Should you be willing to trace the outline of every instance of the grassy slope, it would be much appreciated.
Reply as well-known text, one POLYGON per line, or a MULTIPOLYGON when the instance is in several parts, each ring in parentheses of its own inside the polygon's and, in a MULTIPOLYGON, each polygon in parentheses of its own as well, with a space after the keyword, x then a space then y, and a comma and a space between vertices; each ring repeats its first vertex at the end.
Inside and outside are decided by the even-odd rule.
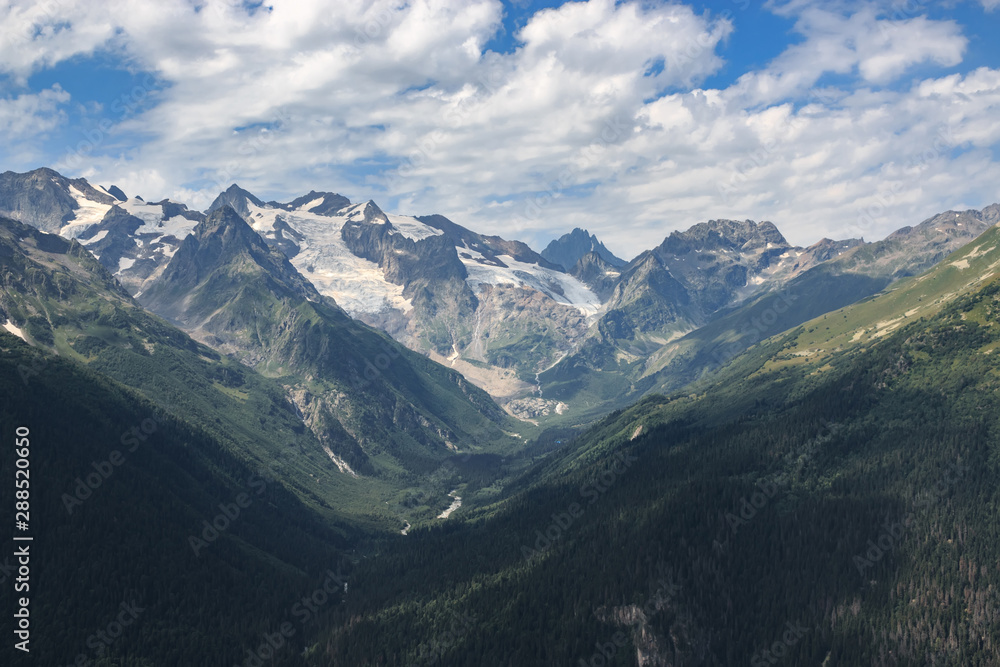
POLYGON ((805 323, 787 344, 787 352, 772 362, 772 366, 805 363, 822 367, 834 356, 845 351, 868 346, 915 319, 932 316, 960 296, 977 290, 1000 275, 1000 227, 992 227, 973 242, 951 254, 939 264, 922 275, 901 280, 884 293, 826 314, 805 323))

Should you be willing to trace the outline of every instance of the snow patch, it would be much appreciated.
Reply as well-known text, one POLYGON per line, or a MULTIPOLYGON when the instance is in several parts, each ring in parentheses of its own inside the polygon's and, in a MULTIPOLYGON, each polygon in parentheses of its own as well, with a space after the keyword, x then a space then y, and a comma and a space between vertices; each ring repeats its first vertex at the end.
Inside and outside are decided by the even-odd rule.
POLYGON ((119 261, 119 267, 115 274, 117 274, 130 268, 134 265, 135 261, 133 258, 121 257, 119 261))
POLYGON ((143 221, 143 225, 136 230, 135 235, 145 235, 152 234, 157 236, 150 243, 155 243, 165 236, 174 236, 179 242, 192 233, 197 222, 178 215, 166 220, 163 219, 163 207, 159 205, 149 204, 134 197, 121 205, 127 212, 143 221))
POLYGON ((75 211, 75 217, 60 229, 59 234, 64 237, 70 239, 75 238, 87 229, 100 222, 113 206, 88 199, 84 193, 74 186, 70 184, 69 193, 76 201, 78 207, 75 211))
POLYGON ((290 260, 297 270, 311 282, 321 294, 331 297, 352 316, 361 313, 375 314, 391 309, 407 312, 413 309, 411 301, 403 297, 403 286, 386 282, 383 270, 375 263, 355 255, 348 249, 342 238, 341 230, 350 217, 363 212, 365 204, 356 205, 332 216, 324 216, 302 211, 288 212, 267 207, 258 207, 251 203, 249 207, 253 228, 265 237, 274 238, 274 229, 279 215, 286 224, 304 238, 299 244, 300 252, 290 260))
POLYGON ((91 245, 97 243, 103 239, 108 234, 108 230, 101 230, 91 238, 80 242, 84 246, 91 245))
POLYGON ((481 263, 475 260, 487 261, 483 254, 471 249, 467 249, 459 253, 459 258, 466 267, 468 275, 467 282, 477 292, 481 284, 525 286, 544 293, 558 303, 576 308, 588 316, 596 314, 602 305, 599 298, 584 284, 574 277, 564 273, 536 265, 518 261, 507 255, 502 255, 497 258, 508 266, 502 267, 481 263))
POLYGON ((23 341, 28 342, 22 330, 9 321, 2 325, 4 329, 10 333, 22 339, 23 341))
POLYGON ((325 201, 325 197, 320 197, 300 206, 297 210, 306 212, 310 211, 321 204, 325 201))
POLYGON ((386 214, 388 219, 397 232, 414 241, 419 241, 434 236, 444 235, 443 231, 422 223, 414 217, 390 214, 386 214))

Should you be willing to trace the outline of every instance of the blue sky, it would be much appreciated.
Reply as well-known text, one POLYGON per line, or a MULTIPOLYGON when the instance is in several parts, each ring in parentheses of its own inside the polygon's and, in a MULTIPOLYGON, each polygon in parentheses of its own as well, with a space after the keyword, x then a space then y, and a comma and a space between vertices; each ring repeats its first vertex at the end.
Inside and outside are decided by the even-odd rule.
POLYGON ((0 170, 23 171, 44 165, 152 199, 170 197, 201 208, 234 180, 265 199, 287 200, 313 189, 341 192, 355 200, 373 198, 388 210, 412 214, 440 213, 475 229, 542 244, 575 226, 588 227, 623 257, 656 244, 672 230, 718 217, 770 219, 795 243, 810 244, 824 236, 877 238, 945 209, 979 207, 999 200, 1000 168, 1000 1, 718 0, 699 2, 501 2, 497 0, 414 0, 410 2, 242 2, 230 0, 147 2, 63 0, 15 1, 0 9, 0 170))

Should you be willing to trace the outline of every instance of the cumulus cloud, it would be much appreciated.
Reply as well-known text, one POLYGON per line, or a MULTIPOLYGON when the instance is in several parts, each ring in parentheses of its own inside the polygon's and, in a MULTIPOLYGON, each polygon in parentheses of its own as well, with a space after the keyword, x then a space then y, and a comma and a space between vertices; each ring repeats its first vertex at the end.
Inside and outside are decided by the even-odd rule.
POLYGON ((993 159, 991 149, 1000 139, 1000 130, 993 119, 1000 108, 1000 72, 984 68, 963 76, 955 75, 926 81, 901 92, 861 89, 829 101, 797 107, 790 103, 734 115, 718 100, 702 93, 676 94, 651 105, 647 117, 652 136, 645 142, 652 156, 668 145, 686 159, 660 162, 653 173, 619 182, 630 190, 630 198, 648 202, 636 223, 636 230, 647 229, 650 240, 659 236, 659 219, 679 220, 678 209, 688 215, 771 218, 794 241, 807 244, 823 236, 879 238, 903 224, 917 222, 946 206, 977 202, 983 195, 995 199, 1000 168, 993 159))
POLYGON ((54 129, 65 117, 60 107, 70 100, 70 96, 57 85, 36 94, 24 94, 5 99, 0 98, 0 134, 4 135, 10 142, 24 141, 54 129))
POLYGON ((299 188, 292 179, 316 168, 329 180, 349 179, 357 166, 376 159, 389 168, 365 183, 351 182, 356 191, 401 196, 417 205, 418 193, 436 192, 437 209, 460 215, 475 207, 474 191, 487 200, 536 187, 537 175, 598 138, 612 119, 632 116, 644 100, 672 87, 687 86, 716 71, 722 63, 714 48, 731 31, 728 22, 706 19, 687 7, 593 0, 539 12, 517 33, 518 46, 511 54, 482 53, 482 47, 498 30, 504 8, 494 0, 450 2, 376 3, 274 3, 273 10, 248 13, 228 3, 210 3, 196 12, 177 5, 156 5, 143 12, 117 12, 120 48, 134 61, 170 85, 157 107, 118 126, 119 134, 154 132, 140 147, 99 164, 99 171, 121 176, 158 164, 168 182, 193 182, 199 174, 214 188, 236 179, 281 190, 299 188), (201 174, 190 173, 193 161, 201 174))
POLYGON ((734 91, 742 94, 740 101, 745 104, 766 104, 804 93, 814 86, 824 74, 848 75, 856 73, 864 84, 889 84, 914 65, 930 62, 943 66, 959 65, 968 42, 954 21, 932 21, 924 17, 880 19, 876 8, 865 7, 850 15, 820 7, 808 6, 798 14, 795 30, 806 38, 803 42, 789 47, 764 70, 748 73, 737 84, 734 91))
POLYGON ((504 8, 498 0, 275 1, 250 12, 236 1, 147 3, 60 0, 60 19, 19 0, 0 10, 0 30, 31 37, 19 51, 0 47, 0 67, 16 79, 74 56, 108 50, 155 82, 155 104, 135 115, 112 116, 113 125, 77 164, 76 172, 150 197, 171 196, 202 206, 233 180, 265 196, 294 196, 313 188, 336 189, 355 199, 373 197, 407 214, 442 213, 474 228, 541 241, 575 226, 591 227, 618 253, 629 256, 660 241, 668 231, 713 217, 770 218, 795 242, 809 243, 824 235, 877 237, 957 202, 979 203, 995 196, 998 170, 994 157, 1000 89, 998 70, 984 69, 911 81, 914 72, 959 65, 968 43, 958 23, 880 9, 871 3, 790 1, 772 8, 793 20, 797 40, 773 61, 721 89, 704 85, 724 64, 720 51, 742 18, 713 16, 678 3, 590 0, 535 12, 516 33, 509 53, 483 51, 501 28, 504 8))

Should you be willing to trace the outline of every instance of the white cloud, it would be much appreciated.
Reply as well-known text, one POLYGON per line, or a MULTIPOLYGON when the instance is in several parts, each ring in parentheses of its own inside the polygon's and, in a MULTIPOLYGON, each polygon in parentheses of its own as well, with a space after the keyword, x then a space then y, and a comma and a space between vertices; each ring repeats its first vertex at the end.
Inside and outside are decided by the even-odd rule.
POLYGON ((8 142, 23 141, 53 129, 65 118, 60 106, 68 102, 70 98, 69 94, 56 85, 37 94, 24 94, 6 99, 0 98, 0 133, 6 137, 8 142))
POLYGON ((0 7, 0 73, 11 74, 22 82, 33 72, 43 67, 53 65, 75 56, 92 53, 115 36, 114 27, 103 4, 83 0, 44 0, 40 2, 10 2, 0 7))
POLYGON ((609 120, 633 116, 644 100, 672 86, 685 86, 714 72, 722 63, 714 48, 731 29, 725 21, 710 22, 686 7, 591 0, 537 13, 519 33, 520 47, 512 54, 481 54, 482 45, 498 30, 503 8, 494 0, 455 2, 374 3, 274 3, 274 12, 249 15, 222 3, 186 13, 171 5, 155 6, 144 12, 114 12, 126 37, 122 47, 137 62, 171 85, 156 108, 121 125, 119 133, 154 131, 152 140, 100 165, 102 172, 123 181, 128 172, 157 165, 168 182, 190 181, 192 161, 221 185, 231 180, 268 184, 275 190, 301 187, 274 175, 316 168, 329 180, 354 162, 380 155, 406 163, 405 176, 392 179, 393 194, 414 194, 434 188, 440 210, 459 215, 469 210, 476 188, 488 197, 535 186, 535 174, 599 138, 609 120), (271 124, 269 135, 260 135, 259 123, 271 124))
POLYGON ((837 106, 809 105, 795 110, 788 104, 735 115, 701 94, 678 94, 650 106, 650 118, 682 119, 682 123, 657 123, 645 141, 651 156, 669 146, 685 155, 684 161, 659 163, 652 172, 619 181, 618 186, 629 190, 631 199, 649 201, 636 226, 648 225, 650 240, 662 235, 655 223, 663 219, 680 222, 684 215, 771 218, 794 241, 807 244, 825 235, 879 238, 903 224, 911 224, 957 202, 996 199, 1000 166, 994 162, 990 149, 1000 141, 1000 129, 994 120, 1000 109, 1000 70, 981 69, 964 76, 955 75, 925 82, 902 92, 859 90, 838 100, 837 106), (953 159, 955 149, 965 153, 953 159))
POLYGON ((731 93, 740 92, 740 103, 751 105, 779 102, 789 97, 804 94, 817 83, 824 74, 850 75, 855 72, 864 83, 883 85, 891 82, 915 65, 930 62, 943 66, 959 65, 968 41, 961 33, 959 26, 951 21, 931 21, 924 17, 880 19, 875 9, 867 7, 849 15, 809 5, 798 16, 795 30, 806 37, 804 42, 789 47, 765 69, 744 75, 731 93))
MULTIPOLYGON (((588 226, 623 256, 658 243, 668 231, 713 217, 770 218, 794 241, 807 244, 825 235, 878 237, 956 203, 996 199, 1000 72, 988 69, 909 82, 917 67, 959 65, 968 41, 958 23, 875 11, 870 4, 789 2, 777 10, 794 19, 799 41, 770 63, 723 89, 698 88, 724 64, 717 51, 741 21, 714 19, 681 4, 589 0, 535 13, 517 34, 512 53, 481 53, 501 25, 503 9, 498 0, 276 1, 250 15, 236 2, 209 1, 196 12, 190 4, 111 0, 107 3, 60 1, 62 24, 45 20, 26 50, 0 54, 7 72, 18 77, 66 58, 107 47, 163 84, 151 109, 129 118, 104 110, 116 123, 76 170, 101 183, 113 182, 147 197, 171 196, 202 207, 233 180, 265 196, 295 196, 311 188, 336 189, 353 198, 397 199, 402 213, 440 213, 477 229, 541 240, 576 226, 588 226), (839 87, 816 88, 832 74, 839 87)), ((31 24, 32 4, 17 2, 0 11, 0 31, 31 24)))

